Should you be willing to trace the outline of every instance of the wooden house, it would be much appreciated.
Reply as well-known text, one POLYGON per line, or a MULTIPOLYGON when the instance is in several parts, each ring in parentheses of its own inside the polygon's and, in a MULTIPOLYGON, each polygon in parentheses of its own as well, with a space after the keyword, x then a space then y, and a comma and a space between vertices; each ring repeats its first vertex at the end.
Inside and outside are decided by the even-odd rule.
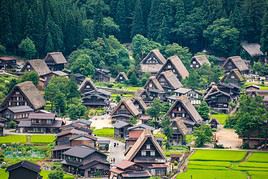
POLYGON ((239 70, 239 72, 243 75, 248 73, 249 71, 248 65, 246 64, 245 60, 244 60, 239 56, 235 56, 231 57, 227 58, 227 59, 223 65, 224 70, 227 72, 229 72, 235 69, 239 70))
POLYGON ((115 79, 116 82, 122 83, 128 81, 128 78, 125 72, 120 72, 115 79))
POLYGON ((132 126, 132 125, 128 123, 123 121, 118 120, 113 124, 114 128, 114 137, 117 138, 121 138, 125 139, 127 136, 127 129, 132 126))
POLYGON ((167 93, 171 93, 172 91, 177 89, 183 86, 179 80, 174 73, 170 70, 169 71, 165 71, 160 73, 157 77, 157 79, 162 87, 167 93))
POLYGON ((45 102, 44 98, 35 86, 31 81, 27 81, 18 84, 13 87, 13 88, 7 96, 2 104, 1 108, 2 110, 6 110, 8 107, 27 106, 28 106, 35 110, 35 111, 41 109, 45 106, 45 102))
POLYGON ((9 69, 16 68, 16 64, 17 66, 16 61, 17 59, 15 57, 7 56, 3 56, 1 57, 0 58, 0 69, 4 68, 5 69, 9 69))
POLYGON ((22 161, 8 167, 8 168, 5 170, 9 172, 9 176, 8 179, 20 179, 24 178, 31 179, 42 179, 42 176, 40 176, 40 172, 41 170, 39 165, 32 163, 28 161, 22 161))
POLYGON ((0 136, 3 136, 4 134, 4 123, 0 123, 0 136))
POLYGON ((197 55, 193 57, 192 58, 191 62, 190 67, 194 69, 198 69, 199 68, 205 64, 210 65, 210 63, 207 56, 205 55, 197 55))
POLYGON ((126 151, 130 151, 128 150, 133 146, 140 136, 146 129, 151 131, 153 134, 153 131, 156 129, 152 127, 145 124, 139 124, 132 127, 129 127, 127 130, 128 134, 126 140, 125 147, 126 151))
POLYGON ((159 74, 165 71, 167 71, 171 70, 176 76, 179 80, 182 80, 188 77, 189 76, 189 72, 188 71, 181 60, 177 55, 173 56, 172 56, 168 58, 166 62, 162 67, 158 73, 159 74))
POLYGON ((110 166, 110 165, 107 161, 107 156, 104 154, 96 150, 96 149, 85 146, 75 146, 63 153, 64 155, 64 160, 61 162, 63 167, 64 171, 71 173, 75 175, 79 175, 85 177, 108 177, 110 166))
POLYGON ((61 127, 61 131, 71 129, 75 129, 79 130, 84 131, 91 135, 92 134, 92 130, 91 132, 90 127, 92 122, 88 120, 80 119, 73 121, 70 123, 61 127))
POLYGON ((132 100, 133 104, 134 104, 141 114, 140 119, 143 122, 141 123, 146 123, 150 118, 151 117, 146 114, 146 109, 147 111, 148 107, 147 105, 141 97, 135 96, 132 100))
POLYGON ((75 80, 78 85, 79 85, 84 81, 86 77, 83 75, 79 73, 74 73, 76 74, 71 74, 70 77, 75 80))
POLYGON ((240 73, 238 69, 233 69, 235 70, 232 70, 228 73, 226 73, 221 81, 224 83, 229 84, 229 83, 234 84, 238 86, 241 86, 245 80, 241 73, 240 73))
POLYGON ((110 102, 110 100, 109 100, 111 95, 110 93, 104 90, 100 89, 97 88, 89 78, 86 78, 81 85, 80 85, 78 90, 79 90, 82 95, 82 101, 85 106, 90 107, 102 107, 109 106, 110 102))
POLYGON ((122 99, 120 102, 111 113, 112 119, 115 123, 115 121, 120 121, 129 122, 129 120, 133 117, 137 117, 137 118, 142 114, 139 111, 130 99, 122 99))
POLYGON ((145 85, 144 86, 144 90, 146 90, 149 96, 149 98, 151 102, 155 99, 157 98, 161 100, 162 101, 164 101, 166 98, 166 93, 164 89, 159 82, 155 76, 151 76, 147 81, 145 85))
POLYGON ((147 106, 148 105, 152 103, 154 99, 147 90, 143 89, 139 90, 138 90, 136 94, 136 96, 141 98, 144 102, 147 106))
POLYGON ((221 112, 228 113, 229 111, 229 104, 233 99, 230 93, 225 92, 219 89, 217 85, 213 84, 206 93, 204 97, 204 99, 210 107, 216 111, 221 112))
POLYGON ((176 119, 174 118, 180 117, 189 129, 192 130, 194 126, 199 125, 201 124, 203 120, 201 116, 199 114, 196 109, 191 103, 187 96, 181 96, 179 97, 178 97, 174 104, 171 107, 167 113, 167 115, 172 119, 176 119))
POLYGON ((111 80, 111 78, 110 71, 106 69, 102 69, 96 68, 95 71, 95 73, 93 77, 94 80, 102 82, 110 82, 111 80))
POLYGON ((173 145, 185 145, 186 143, 186 134, 190 133, 189 132, 188 128, 187 127, 184 123, 184 120, 182 118, 178 117, 175 117, 177 118, 171 120, 171 127, 173 131, 173 133, 171 139, 168 141, 173 145))
POLYGON ((22 120, 18 125, 18 132, 23 133, 57 133, 60 131, 60 127, 61 127, 63 123, 62 120, 56 120, 56 115, 53 113, 43 113, 39 112, 37 113, 30 113, 27 120, 22 120))
POLYGON ((27 119, 30 113, 35 111, 33 110, 35 109, 33 109, 29 106, 16 106, 12 107, 9 107, 4 111, 2 116, 6 119, 10 120, 14 120, 18 122, 22 120, 27 119))
POLYGON ((174 95, 169 97, 168 96, 168 100, 172 105, 174 101, 175 102, 177 97, 182 96, 184 95, 188 97, 188 98, 194 106, 195 105, 200 105, 202 100, 202 94, 196 90, 187 88, 182 88, 184 87, 177 89, 173 91, 174 95))
POLYGON ((144 130, 144 132, 143 132, 135 143, 127 153, 125 157, 125 160, 133 162, 138 165, 142 166, 144 169, 149 171, 152 176, 167 176, 167 169, 168 167, 166 163, 167 161, 165 157, 164 153, 160 146, 150 131, 151 130, 144 130))
POLYGON ((249 90, 260 90, 260 87, 256 85, 249 85, 251 86, 247 86, 245 89, 246 91, 249 90))
POLYGON ((141 72, 145 73, 156 74, 159 72, 162 67, 166 62, 166 60, 165 58, 158 49, 153 49, 155 50, 150 51, 148 55, 140 62, 141 72))
POLYGON ((45 62, 51 71, 61 71, 65 68, 64 67, 67 63, 67 61, 62 53, 63 52, 50 52, 52 53, 47 53, 46 57, 44 59, 45 62))
POLYGON ((242 43, 241 44, 242 50, 242 54, 244 55, 247 60, 252 61, 260 61, 265 62, 265 56, 263 52, 261 50, 261 45, 257 43, 250 43, 244 42, 242 43))
POLYGON ((141 166, 133 162, 125 160, 122 161, 114 166, 110 169, 110 175, 109 179, 129 179, 131 178, 148 179, 152 176, 148 170, 143 170, 145 169, 141 166))

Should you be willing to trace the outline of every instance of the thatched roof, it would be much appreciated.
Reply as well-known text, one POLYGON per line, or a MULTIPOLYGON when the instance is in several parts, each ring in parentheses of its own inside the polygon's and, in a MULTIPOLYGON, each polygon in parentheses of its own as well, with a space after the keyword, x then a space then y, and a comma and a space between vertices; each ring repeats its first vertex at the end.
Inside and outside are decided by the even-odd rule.
POLYGON ((226 64, 231 61, 240 72, 248 71, 249 69, 245 61, 239 56, 232 56, 234 57, 229 57, 225 62, 223 66, 224 68, 226 64))
POLYGON ((143 63, 152 55, 158 59, 159 64, 164 64, 166 61, 165 57, 163 56, 159 50, 160 49, 155 49, 151 51, 147 54, 147 55, 141 62, 141 64, 145 64, 143 63))
MULTIPOLYGON (((188 71, 181 60, 177 55, 175 55, 170 57, 169 56, 168 61, 172 64, 173 64, 174 67, 178 73, 181 77, 183 79, 184 79, 189 76, 189 72, 188 71)), ((167 62, 164 66, 167 64, 168 64, 167 62)))
POLYGON ((260 44, 256 43, 248 43, 245 42, 241 43, 242 48, 252 57, 259 56, 260 56, 264 55, 262 51, 261 52, 261 48, 260 44))
POLYGON ((149 89, 149 85, 148 87, 149 83, 152 83, 156 89, 156 90, 163 91, 164 91, 164 90, 159 82, 155 76, 151 76, 147 81, 144 87, 144 89, 149 89))
POLYGON ((48 53, 46 57, 44 59, 46 62, 50 57, 55 63, 56 64, 66 64, 67 62, 67 61, 63 55, 62 52, 50 52, 52 53, 48 53))
POLYGON ((132 99, 133 103, 135 102, 139 103, 139 105, 143 108, 141 109, 146 110, 148 107, 145 103, 141 97, 137 96, 136 96, 132 99))
POLYGON ((182 135, 185 135, 189 133, 189 130, 186 125, 185 125, 183 121, 184 121, 182 118, 178 117, 176 118, 171 121, 175 122, 176 126, 182 135))
POLYGON ((124 80, 128 80, 128 78, 125 72, 120 72, 115 79, 115 81, 120 81, 119 77, 120 79, 120 76, 123 77, 124 80))
POLYGON ((223 77, 222 81, 224 81, 227 77, 231 77, 233 74, 236 78, 237 79, 241 82, 245 80, 244 78, 238 69, 234 69, 228 73, 223 77))
POLYGON ((78 89, 80 92, 85 88, 86 88, 87 84, 88 85, 93 89, 91 90, 96 90, 97 89, 95 85, 91 79, 89 78, 85 78, 85 79, 81 84, 78 89))
POLYGON ((161 73, 160 74, 158 77, 159 80, 159 77, 164 76, 164 77, 166 80, 171 86, 174 90, 179 88, 183 86, 179 80, 174 73, 170 70, 169 71, 165 71, 161 73))
POLYGON ((51 73, 51 72, 44 60, 39 59, 35 59, 33 60, 28 60, 25 64, 23 68, 23 70, 27 70, 27 65, 30 65, 33 69, 38 75, 39 76, 43 76, 48 74, 51 73))
POLYGON ((210 65, 210 63, 206 55, 197 55, 193 57, 192 60, 194 60, 195 59, 200 65, 201 66, 205 64, 206 64, 210 65))
POLYGON ((122 99, 120 102, 115 108, 112 112, 111 115, 112 115, 119 109, 121 105, 124 105, 133 116, 136 116, 140 114, 140 113, 136 107, 130 99, 122 99))

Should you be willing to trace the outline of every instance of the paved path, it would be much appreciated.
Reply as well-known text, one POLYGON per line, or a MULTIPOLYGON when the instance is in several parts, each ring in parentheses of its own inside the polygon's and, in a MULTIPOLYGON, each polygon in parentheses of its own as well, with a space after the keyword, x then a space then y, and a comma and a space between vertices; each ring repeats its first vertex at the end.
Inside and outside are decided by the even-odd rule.
POLYGON ((112 123, 111 116, 106 114, 107 115, 100 116, 96 116, 89 120, 92 121, 91 127, 93 127, 97 129, 105 128, 109 128, 113 127, 112 123))
POLYGON ((230 129, 220 128, 216 133, 216 138, 218 142, 218 144, 222 144, 224 147, 234 149, 239 149, 242 144, 242 140, 239 137, 235 132, 234 129, 230 129))

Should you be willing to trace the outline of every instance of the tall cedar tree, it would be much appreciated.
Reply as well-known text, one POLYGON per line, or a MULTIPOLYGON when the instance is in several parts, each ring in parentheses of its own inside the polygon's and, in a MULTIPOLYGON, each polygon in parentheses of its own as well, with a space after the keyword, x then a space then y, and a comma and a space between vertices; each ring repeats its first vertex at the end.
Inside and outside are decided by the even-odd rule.
POLYGON ((152 0, 152 3, 150 11, 148 18, 148 20, 147 25, 148 23, 147 30, 147 36, 152 39, 155 40, 157 38, 159 30, 159 28, 161 25, 161 16, 159 12, 160 12, 160 4, 161 0, 152 0))
POLYGON ((135 9, 133 19, 131 33, 131 37, 133 37, 137 34, 142 34, 142 35, 146 34, 146 31, 144 21, 142 8, 140 0, 136 0, 135 9))
POLYGON ((267 56, 268 54, 268 10, 267 10, 265 15, 263 19, 262 29, 261 40, 261 50, 266 53, 267 56))
POLYGON ((203 9, 205 13, 206 20, 209 22, 207 23, 211 23, 215 20, 219 18, 224 17, 225 11, 224 13, 223 0, 204 0, 203 3, 203 9))
POLYGON ((126 20, 127 15, 126 6, 125 0, 119 0, 117 6, 116 10, 116 14, 115 18, 116 22, 120 27, 120 31, 118 35, 118 37, 122 42, 126 42, 128 38, 127 36, 128 32, 127 19, 126 20))
POLYGON ((167 19, 167 18, 165 15, 162 20, 162 21, 159 31, 157 38, 157 41, 160 42, 160 43, 165 45, 168 44, 169 40, 169 35, 170 29, 168 25, 169 25, 167 19))
POLYGON ((102 37, 103 35, 103 14, 101 5, 102 5, 100 1, 102 0, 97 0, 94 10, 93 25, 93 30, 94 38, 97 39, 98 37, 102 37))
MULTIPOLYGON (((176 0, 175 3, 176 3, 175 12, 174 22, 174 26, 173 30, 175 33, 176 34, 178 27, 185 21, 186 17, 185 11, 184 2, 183 0, 176 0)), ((181 41, 179 37, 175 37, 177 38, 175 40, 179 42, 180 44, 181 42, 181 41)))

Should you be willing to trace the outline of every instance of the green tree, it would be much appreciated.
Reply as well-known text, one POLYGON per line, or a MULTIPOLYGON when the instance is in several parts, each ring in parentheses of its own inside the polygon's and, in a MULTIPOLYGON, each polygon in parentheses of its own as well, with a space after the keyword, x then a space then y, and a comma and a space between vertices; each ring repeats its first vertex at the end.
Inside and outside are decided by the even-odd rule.
POLYGON ((6 49, 5 46, 0 43, 0 54, 5 54, 6 53, 6 49))
POLYGON ((98 37, 102 37, 104 33, 104 29, 103 24, 104 26, 103 19, 102 4, 103 2, 101 3, 102 0, 97 0, 94 9, 93 26, 93 33, 96 40, 98 37))
POLYGON ((162 21, 159 31, 157 38, 157 41, 161 43, 162 44, 166 45, 169 41, 170 29, 167 19, 167 18, 165 15, 162 20, 162 21))
POLYGON ((68 107, 68 111, 67 112, 70 119, 73 120, 79 119, 84 116, 85 116, 87 109, 79 100, 79 103, 70 104, 68 107))
POLYGON ((37 86, 37 85, 39 81, 39 77, 37 73, 35 72, 27 72, 22 75, 24 76, 21 76, 19 81, 22 82, 28 81, 32 81, 35 86, 37 86))
POLYGON ((267 56, 268 54, 268 13, 266 10, 266 13, 263 19, 262 26, 261 41, 261 50, 266 53, 267 56))
POLYGON ((202 101, 202 102, 198 108, 197 109, 198 112, 204 120, 209 120, 209 116, 210 110, 208 104, 204 101, 202 101))
MULTIPOLYGON (((163 132, 167 138, 168 141, 170 141, 172 137, 174 131, 173 130, 171 126, 171 120, 167 117, 163 117, 165 118, 161 121, 161 125, 163 132)), ((167 149, 169 146, 169 145, 167 145, 167 149)), ((168 142, 166 143, 168 144, 168 142)))
POLYGON ((139 120, 135 117, 131 117, 129 122, 131 123, 129 124, 136 125, 138 121, 139 120))
POLYGON ((205 144, 211 142, 212 140, 213 135, 212 130, 208 125, 202 124, 204 125, 198 126, 200 127, 195 127, 194 130, 193 134, 195 138, 195 145, 198 147, 203 147, 204 145, 205 144))
POLYGON ((143 13, 142 9, 141 2, 140 0, 136 0, 135 8, 133 17, 131 33, 131 37, 133 37, 137 34, 142 34, 142 35, 146 34, 146 31, 144 22, 143 13))
POLYGON ((36 54, 37 50, 36 52, 36 49, 34 42, 31 39, 27 37, 26 39, 23 39, 19 45, 19 48, 23 54, 23 56, 29 59, 33 58, 36 54))
POLYGON ((127 19, 126 19, 128 15, 127 16, 126 5, 125 0, 118 0, 117 6, 116 9, 116 13, 115 18, 116 22, 120 27, 120 34, 119 32, 118 37, 122 42, 126 42, 128 38, 128 32, 127 19))
POLYGON ((120 30, 119 26, 115 23, 113 18, 109 17, 107 17, 103 18, 103 20, 104 32, 106 36, 111 35, 115 35, 119 33, 120 31, 120 30))
POLYGON ((71 71, 75 73, 80 73, 86 76, 93 75, 94 71, 94 67, 92 63, 91 58, 89 55, 81 53, 81 54, 78 55, 74 57, 73 56, 71 60, 70 67, 71 71))
MULTIPOLYGON (((185 7, 184 2, 183 0, 176 0, 174 1, 175 7, 175 12, 174 23, 175 21, 174 25, 173 30, 175 33, 176 36, 176 32, 178 28, 186 19, 185 7)), ((181 39, 178 37, 175 39, 179 42, 181 42, 181 39)))
POLYGON ((226 19, 222 18, 214 21, 212 25, 208 26, 208 27, 204 32, 204 37, 207 39, 209 48, 214 51, 217 55, 224 56, 229 56, 237 54, 239 47, 239 31, 231 25, 230 19, 226 19))
POLYGON ((48 174, 48 179, 63 179, 64 178, 64 174, 61 168, 61 171, 60 169, 56 169, 58 170, 54 170, 48 174))
POLYGON ((161 25, 162 20, 160 12, 160 6, 161 0, 152 0, 152 2, 150 12, 148 17, 147 28, 147 36, 151 39, 156 40, 157 36, 158 36, 159 28, 161 25))
POLYGON ((131 72, 133 73, 131 74, 129 79, 129 83, 134 86, 138 86, 139 81, 138 80, 137 76, 136 76, 135 72, 131 72))

